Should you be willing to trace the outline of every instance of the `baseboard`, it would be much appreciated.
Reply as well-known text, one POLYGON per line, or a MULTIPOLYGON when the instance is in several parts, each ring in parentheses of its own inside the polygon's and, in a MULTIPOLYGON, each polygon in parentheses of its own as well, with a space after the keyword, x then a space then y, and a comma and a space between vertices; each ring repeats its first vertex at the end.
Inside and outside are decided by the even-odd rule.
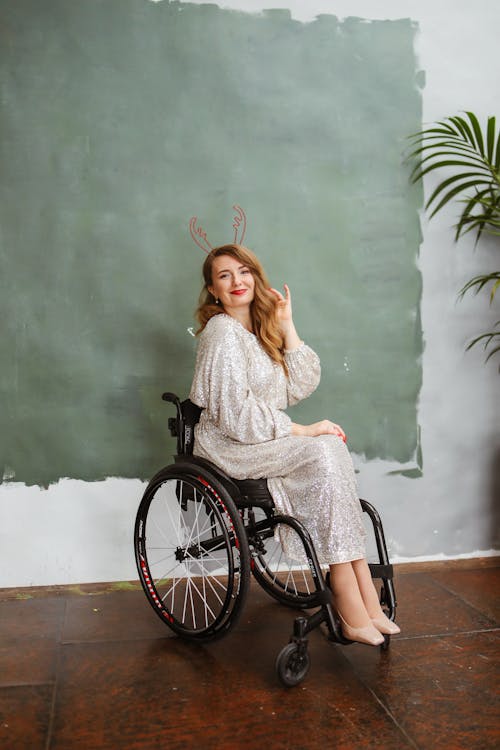
MULTIPOLYGON (((102 582, 75 584, 25 587, 14 587, 0 588, 0 601, 30 599, 51 596, 99 596, 119 592, 140 590, 141 586, 138 580, 133 581, 102 582)), ((430 573, 454 570, 479 570, 500 567, 500 555, 474 558, 463 558, 444 560, 407 562, 394 564, 394 572, 396 576, 413 573, 430 573)))
POLYGON ((410 573, 431 572, 437 572, 445 570, 464 570, 494 568, 500 566, 500 556, 486 556, 474 558, 462 558, 442 560, 417 561, 413 562, 394 563, 394 567, 395 575, 410 573))

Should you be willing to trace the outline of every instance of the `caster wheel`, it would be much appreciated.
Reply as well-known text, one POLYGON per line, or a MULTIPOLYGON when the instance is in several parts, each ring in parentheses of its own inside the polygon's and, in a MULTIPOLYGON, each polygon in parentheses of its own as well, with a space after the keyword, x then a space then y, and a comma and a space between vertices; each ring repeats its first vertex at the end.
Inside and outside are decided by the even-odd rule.
POLYGON ((283 685, 287 687, 292 687, 300 683, 304 678, 308 672, 310 667, 310 658, 307 650, 302 650, 297 643, 292 642, 286 645, 279 654, 276 661, 276 668, 278 676, 283 685))

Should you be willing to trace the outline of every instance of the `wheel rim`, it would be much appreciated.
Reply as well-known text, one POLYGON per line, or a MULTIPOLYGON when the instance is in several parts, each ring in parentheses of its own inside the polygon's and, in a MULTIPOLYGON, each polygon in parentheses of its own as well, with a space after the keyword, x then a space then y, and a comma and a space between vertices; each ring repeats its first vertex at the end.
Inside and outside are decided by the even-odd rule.
POLYGON ((308 569, 300 567, 296 567, 296 563, 288 559, 279 545, 277 550, 271 550, 268 557, 262 554, 257 554, 254 559, 260 573, 267 578, 269 584, 277 590, 294 598, 302 598, 312 596, 315 590, 311 575, 308 569))
POLYGON ((210 485, 202 480, 194 477, 171 476, 152 488, 139 513, 136 531, 136 545, 139 570, 144 589, 152 604, 173 629, 182 634, 194 637, 217 632, 229 619, 239 592, 240 572, 240 555, 231 517, 224 504, 210 485))
MULTIPOLYGON (((253 549, 253 561, 252 570, 254 575, 262 586, 270 593, 281 601, 298 606, 310 606, 316 597, 316 588, 309 568, 306 563, 299 562, 288 557, 279 542, 275 540, 273 530, 262 533, 256 533, 254 539, 250 538, 250 542, 253 549)), ((287 533, 297 538, 296 544, 302 546, 297 534, 291 527, 287 527, 287 533)), ((264 518, 264 513, 257 510, 256 515, 257 524, 264 518)))

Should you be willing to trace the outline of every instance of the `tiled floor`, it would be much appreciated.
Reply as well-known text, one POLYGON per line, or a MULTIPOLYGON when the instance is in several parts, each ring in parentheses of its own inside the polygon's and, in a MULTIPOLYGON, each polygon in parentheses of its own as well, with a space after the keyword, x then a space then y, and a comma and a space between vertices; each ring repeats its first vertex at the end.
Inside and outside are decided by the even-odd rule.
POLYGON ((0 749, 5 750, 74 750, 157 748, 169 750, 259 748, 267 750, 346 749, 486 750, 500 747, 498 682, 500 567, 456 568, 455 564, 442 564, 420 572, 398 572, 396 582, 402 635, 393 638, 388 652, 362 645, 340 646, 329 643, 318 629, 310 635, 311 670, 302 685, 287 690, 278 683, 273 666, 276 656, 289 637, 295 612, 276 604, 254 585, 240 623, 225 639, 203 646, 180 641, 156 617, 140 590, 122 590, 112 586, 87 586, 82 589, 0 591, 0 749))

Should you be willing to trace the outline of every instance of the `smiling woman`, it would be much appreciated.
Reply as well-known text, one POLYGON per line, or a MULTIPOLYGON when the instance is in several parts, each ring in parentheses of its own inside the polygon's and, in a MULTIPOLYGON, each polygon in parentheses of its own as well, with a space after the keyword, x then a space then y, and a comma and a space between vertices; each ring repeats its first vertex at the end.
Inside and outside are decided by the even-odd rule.
MULTIPOLYGON (((282 334, 275 315, 276 305, 276 298, 282 296, 275 290, 271 290, 269 282, 262 266, 255 255, 239 244, 229 244, 214 249, 208 254, 203 266, 204 285, 200 297, 197 317, 200 323, 199 334, 213 316, 225 312, 238 320, 245 329, 259 337, 263 349, 273 361, 287 368, 282 351, 282 334)), ((292 348, 289 344, 294 344, 294 340, 290 339, 288 348, 292 348)))
MULTIPOLYGON (((234 244, 212 249, 203 266, 204 284, 198 310, 200 339, 190 399, 203 410, 195 430, 194 454, 209 460, 235 479, 266 479, 277 510, 301 521, 312 537, 320 562, 330 566, 331 583, 344 634, 349 639, 377 646, 384 641, 383 634, 397 633, 400 629, 382 612, 365 557, 365 535, 352 462, 345 444, 346 436, 341 427, 327 419, 311 424, 295 424, 283 410, 307 397, 317 388, 320 378, 320 359, 299 337, 293 323, 291 293, 286 285, 284 295, 270 286, 260 263, 253 253, 242 246, 234 244)), ((281 541, 288 557, 303 562, 303 547, 288 526, 280 528, 281 541)))
POLYGON ((216 304, 221 304, 225 310, 240 320, 245 327, 252 332, 252 325, 249 313, 249 307, 254 298, 255 281, 249 267, 241 264, 240 260, 229 255, 220 255, 214 259, 212 267, 212 283, 208 288, 209 292, 216 298, 216 304))

